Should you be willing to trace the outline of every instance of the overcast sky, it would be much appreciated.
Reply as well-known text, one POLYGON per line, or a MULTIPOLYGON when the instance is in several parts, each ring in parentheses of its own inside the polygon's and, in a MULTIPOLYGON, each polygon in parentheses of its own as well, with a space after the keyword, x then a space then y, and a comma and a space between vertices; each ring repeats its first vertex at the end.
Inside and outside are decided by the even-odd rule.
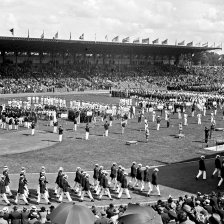
POLYGON ((214 43, 219 44, 224 41, 224 0, 63 0, 0 0, 0 36, 11 36, 9 29, 14 27, 15 31, 15 36, 21 36, 26 37, 29 28, 30 37, 40 37, 43 31, 45 32, 45 38, 52 38, 58 30, 60 39, 69 39, 70 31, 72 35, 72 39, 78 39, 81 34, 85 33, 85 40, 94 40, 96 35, 96 40, 104 41, 107 34, 109 41, 118 34, 121 39, 129 36, 132 40, 137 37, 144 38, 150 37, 150 42, 158 37, 161 41, 168 38, 170 44, 174 44, 177 39, 178 43, 185 39, 185 43, 193 41, 195 43, 199 42, 204 43, 208 41, 210 45, 214 43))

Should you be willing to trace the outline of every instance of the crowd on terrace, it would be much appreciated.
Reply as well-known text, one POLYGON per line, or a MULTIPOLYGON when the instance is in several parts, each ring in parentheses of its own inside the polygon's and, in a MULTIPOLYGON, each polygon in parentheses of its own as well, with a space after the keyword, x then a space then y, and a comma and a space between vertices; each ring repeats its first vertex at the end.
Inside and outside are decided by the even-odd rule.
POLYGON ((91 69, 84 68, 80 70, 71 65, 61 66, 42 66, 41 69, 35 69, 28 65, 0 65, 0 89, 1 93, 5 93, 44 92, 52 92, 61 89, 61 91, 73 91, 91 89, 107 89, 111 87, 122 90, 129 89, 147 89, 152 87, 173 90, 180 90, 206 92, 215 91, 222 91, 224 79, 223 77, 224 69, 223 67, 198 67, 184 68, 168 65, 153 65, 142 68, 137 68, 134 70, 122 71, 114 69, 105 70, 105 69, 99 67, 91 69))
MULTIPOLYGON (((212 192, 211 194, 206 194, 202 195, 199 191, 196 196, 192 195, 186 195, 175 200, 171 195, 166 201, 158 200, 156 204, 142 205, 140 206, 150 206, 161 216, 162 224, 220 224, 224 223, 224 198, 223 194, 219 193, 212 192)), ((52 204, 49 208, 43 207, 39 209, 34 205, 29 208, 25 207, 21 210, 16 206, 11 209, 4 207, 0 212, 0 223, 5 223, 1 221, 5 219, 7 223, 21 223, 36 224, 51 223, 50 218, 50 214, 56 208, 52 204)), ((93 205, 90 209, 93 213, 96 219, 95 224, 102 223, 113 224, 117 224, 119 217, 125 215, 126 208, 130 205, 114 205, 112 202, 108 207, 100 208, 93 205)), ((137 203, 136 205, 141 205, 137 203)))

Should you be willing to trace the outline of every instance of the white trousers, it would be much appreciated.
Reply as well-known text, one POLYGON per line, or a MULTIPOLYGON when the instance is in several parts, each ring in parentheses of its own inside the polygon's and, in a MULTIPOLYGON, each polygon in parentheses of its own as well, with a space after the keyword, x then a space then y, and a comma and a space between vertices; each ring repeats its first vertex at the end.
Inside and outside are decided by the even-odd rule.
POLYGON ((31 135, 33 136, 35 133, 35 129, 31 129, 31 135))
POLYGON ((157 130, 161 129, 160 128, 160 123, 157 123, 157 130))
POLYGON ((184 118, 184 125, 187 126, 188 125, 187 122, 187 118, 184 118))
POLYGON ((197 177, 198 179, 202 174, 203 176, 204 181, 206 178, 206 171, 199 170, 197 177))
POLYGON ((148 192, 149 195, 154 189, 154 187, 157 191, 158 195, 160 195, 160 192, 159 185, 151 185, 150 183, 151 187, 148 192))
POLYGON ((57 133, 57 126, 54 126, 53 131, 53 133, 57 133))
POLYGON ((202 124, 201 123, 201 119, 198 119, 198 125, 202 124))
POLYGON ((8 196, 12 196, 12 195, 9 185, 7 185, 6 187, 5 185, 6 193, 10 195, 8 196))
POLYGON ((19 199, 22 199, 25 203, 29 203, 28 202, 24 194, 21 194, 17 193, 15 201, 16 205, 17 204, 19 199))
POLYGON ((102 198, 103 195, 108 195, 109 198, 111 198, 111 196, 109 188, 102 188, 102 190, 101 190, 99 198, 102 198))
POLYGON ((131 198, 130 195, 128 188, 121 188, 119 194, 118 193, 118 198, 122 198, 121 197, 123 193, 123 191, 124 191, 127 197, 130 198, 131 198))
POLYGON ((85 139, 88 140, 89 140, 89 132, 86 132, 86 134, 85 139))
POLYGON ((81 198, 81 200, 83 200, 86 193, 88 195, 91 200, 93 200, 92 194, 91 194, 90 190, 86 191, 82 191, 81 198))
POLYGON ((46 190, 45 193, 41 194, 42 193, 38 193, 37 202, 39 203, 42 197, 43 199, 44 197, 45 202, 48 203, 49 203, 48 197, 48 193, 46 190))
POLYGON ((9 202, 5 193, 1 194, 0 195, 7 204, 11 203, 9 202))
POLYGON ((59 201, 61 202, 63 199, 64 194, 65 194, 69 202, 73 201, 72 200, 69 192, 64 192, 62 191, 61 195, 60 193, 59 201))
POLYGON ((218 171, 218 177, 220 177, 221 171, 220 169, 215 168, 215 169, 212 175, 214 176, 218 171))
POLYGON ((77 129, 77 124, 74 124, 74 126, 73 130, 76 131, 77 129))
POLYGON ((108 130, 105 130, 105 136, 108 137, 108 130))
POLYGON ((59 142, 62 142, 62 135, 59 135, 59 142))

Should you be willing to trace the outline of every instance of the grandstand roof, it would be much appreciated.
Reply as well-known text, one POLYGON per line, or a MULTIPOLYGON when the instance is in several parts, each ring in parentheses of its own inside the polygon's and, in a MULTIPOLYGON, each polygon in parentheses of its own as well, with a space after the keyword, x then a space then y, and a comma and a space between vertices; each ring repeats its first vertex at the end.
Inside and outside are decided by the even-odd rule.
POLYGON ((0 37, 0 51, 12 52, 16 51, 21 52, 27 52, 25 51, 34 52, 58 52, 56 53, 65 52, 76 53, 99 54, 133 54, 140 55, 138 54, 147 55, 169 55, 192 54, 198 52, 213 50, 222 49, 217 47, 205 47, 185 46, 171 45, 149 44, 128 43, 106 42, 93 41, 73 40, 49 39, 32 38, 12 37, 0 37))

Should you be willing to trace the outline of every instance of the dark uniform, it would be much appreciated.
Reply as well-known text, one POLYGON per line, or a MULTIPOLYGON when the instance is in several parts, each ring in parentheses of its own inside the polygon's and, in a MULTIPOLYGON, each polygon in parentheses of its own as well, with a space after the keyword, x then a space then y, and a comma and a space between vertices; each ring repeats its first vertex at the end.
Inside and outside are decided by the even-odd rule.
POLYGON ((220 174, 222 166, 220 159, 220 157, 221 156, 217 155, 215 161, 215 169, 212 175, 212 179, 216 173, 217 171, 218 173, 218 177, 220 177, 220 174))
POLYGON ((130 198, 131 200, 131 197, 129 193, 128 186, 128 182, 127 175, 129 174, 126 173, 125 172, 121 182, 121 188, 118 195, 118 199, 120 199, 122 195, 122 194, 124 190, 127 196, 129 200, 130 198))
POLYGON ((113 163, 112 167, 111 168, 111 174, 110 175, 111 179, 111 183, 114 182, 114 186, 113 190, 116 190, 117 180, 116 181, 117 173, 117 168, 116 163, 113 163))
POLYGON ((206 169, 204 159, 206 157, 202 156, 201 155, 201 159, 199 161, 199 171, 197 177, 196 175, 196 179, 197 181, 199 177, 203 174, 203 180, 207 179, 206 178, 206 169))
POLYGON ((23 174, 20 174, 19 184, 17 193, 15 201, 16 205, 18 202, 20 196, 26 204, 27 206, 28 204, 28 202, 25 196, 26 187, 25 189, 26 182, 23 174))
POLYGON ((153 188, 157 188, 156 189, 159 197, 160 195, 160 191, 158 183, 158 173, 159 169, 157 168, 155 168, 152 174, 152 180, 151 181, 152 185, 150 189, 149 190, 148 195, 147 193, 148 197, 153 190, 153 188))

